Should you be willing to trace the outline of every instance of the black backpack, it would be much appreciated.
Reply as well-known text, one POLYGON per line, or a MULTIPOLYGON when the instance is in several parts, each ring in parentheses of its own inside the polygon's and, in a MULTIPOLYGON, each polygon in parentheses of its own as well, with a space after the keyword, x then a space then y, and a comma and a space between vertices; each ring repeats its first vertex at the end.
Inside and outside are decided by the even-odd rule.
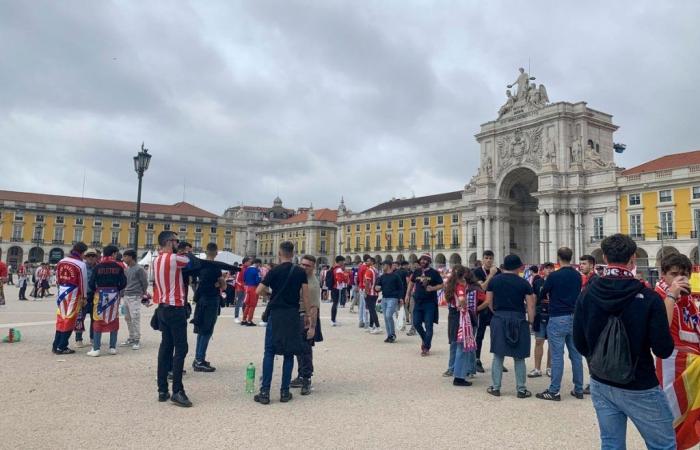
POLYGON ((624 324, 620 318, 624 310, 616 315, 610 315, 606 324, 599 336, 589 360, 589 371, 598 378, 620 385, 629 384, 635 380, 635 371, 638 359, 633 361, 629 339, 624 324))
POLYGON ((326 285, 328 289, 332 289, 334 284, 334 273, 335 267, 331 267, 333 268, 328 269, 325 275, 325 285, 326 285))

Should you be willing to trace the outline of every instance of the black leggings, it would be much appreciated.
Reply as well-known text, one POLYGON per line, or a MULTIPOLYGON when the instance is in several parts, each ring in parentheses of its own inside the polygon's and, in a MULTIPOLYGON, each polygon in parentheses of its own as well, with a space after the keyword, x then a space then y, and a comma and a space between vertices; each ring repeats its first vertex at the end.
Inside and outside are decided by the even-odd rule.
POLYGON ((369 325, 371 327, 379 327, 379 322, 377 313, 376 308, 377 296, 367 296, 365 300, 366 308, 368 309, 370 318, 369 325))
POLYGON ((331 309, 331 321, 334 322, 336 321, 337 312, 338 308, 338 304, 340 297, 341 293, 340 290, 334 288, 331 291, 332 308, 331 309))
POLYGON ((482 346, 486 331, 486 327, 490 326, 490 322, 493 314, 490 309, 486 308, 479 313, 478 320, 478 326, 476 336, 477 349, 476 352, 476 357, 479 361, 481 354, 482 346))

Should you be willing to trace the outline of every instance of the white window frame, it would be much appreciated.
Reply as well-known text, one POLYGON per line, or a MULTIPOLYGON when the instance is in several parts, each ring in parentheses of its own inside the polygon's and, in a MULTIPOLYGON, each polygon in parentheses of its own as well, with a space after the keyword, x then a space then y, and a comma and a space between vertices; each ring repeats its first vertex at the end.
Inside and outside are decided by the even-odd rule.
POLYGON ((694 200, 700 200, 700 186, 692 186, 691 189, 691 199, 694 200), (696 196, 695 190, 698 189, 698 195, 696 196))
POLYGON ((597 216, 593 217, 593 237, 596 239, 602 239, 605 235, 604 233, 605 229, 605 225, 604 216, 597 216), (596 223, 599 219, 601 225, 600 228, 601 233, 599 235, 597 232, 598 227, 597 227, 596 223))
POLYGON ((663 234, 672 234, 674 231, 674 221, 675 219, 673 210, 663 210, 659 212, 659 222, 660 232, 663 234), (670 213, 670 218, 671 229, 669 230, 665 229, 664 224, 669 222, 664 222, 663 216, 670 213))
POLYGON ((630 193, 628 196, 628 206, 634 207, 635 206, 641 206, 642 197, 641 193, 637 192, 638 193, 630 193), (632 196, 637 196, 638 200, 638 203, 634 204, 632 202, 632 196))
POLYGON ((658 200, 659 204, 664 204, 673 203, 673 189, 663 189, 658 191, 658 200), (662 200, 661 197, 661 193, 664 192, 670 192, 670 196, 669 200, 662 200))
POLYGON ((629 228, 630 234, 634 237, 638 237, 643 236, 643 227, 642 214, 638 213, 634 214, 630 214, 629 217, 629 228), (632 227, 633 221, 633 217, 638 217, 639 219, 638 228, 639 228, 637 233, 635 233, 632 227))

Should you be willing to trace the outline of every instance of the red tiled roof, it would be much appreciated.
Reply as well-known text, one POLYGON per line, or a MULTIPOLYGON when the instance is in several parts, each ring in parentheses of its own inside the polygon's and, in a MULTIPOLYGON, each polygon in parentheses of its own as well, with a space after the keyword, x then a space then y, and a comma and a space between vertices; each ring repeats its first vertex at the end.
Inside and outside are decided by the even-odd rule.
POLYGON ((673 154, 661 157, 647 162, 632 168, 626 170, 622 172, 622 175, 631 175, 677 168, 700 164, 700 150, 673 154))
MULTIPOLYGON (((337 222, 337 210, 333 210, 325 208, 314 210, 315 221, 320 221, 337 222)), ((282 224, 292 224, 296 223, 305 222, 308 218, 309 213, 305 211, 299 214, 284 220, 279 223, 282 224)))
MULTIPOLYGON (((27 203, 48 204, 66 206, 72 206, 80 208, 88 208, 105 209, 121 211, 135 211, 137 203, 128 201, 75 197, 45 194, 0 190, 0 201, 4 200, 27 203)), ((145 203, 141 203, 141 211, 147 213, 157 213, 167 215, 194 216, 197 217, 216 218, 219 216, 185 202, 179 202, 172 205, 145 203)))
POLYGON ((394 199, 374 206, 362 212, 368 212, 388 210, 396 208, 409 207, 420 205, 447 201, 460 200, 462 197, 462 191, 456 191, 431 195, 404 199, 394 199))

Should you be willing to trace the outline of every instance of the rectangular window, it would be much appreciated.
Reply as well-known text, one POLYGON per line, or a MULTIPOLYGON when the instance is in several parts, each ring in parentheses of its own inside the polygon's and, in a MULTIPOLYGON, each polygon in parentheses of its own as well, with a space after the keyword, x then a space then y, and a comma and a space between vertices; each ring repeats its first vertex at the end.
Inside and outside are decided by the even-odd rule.
POLYGON ((135 237, 136 235, 135 230, 131 230, 129 231, 128 244, 130 247, 134 245, 135 243, 135 237))
POLYGON ((697 232, 700 228, 700 209, 694 209, 693 212, 694 221, 693 226, 693 230, 697 232))
POLYGON ((459 214, 453 214, 452 217, 452 224, 457 224, 459 221, 459 214))
POLYGON ((452 234, 451 245, 454 246, 458 246, 459 244, 459 230, 455 228, 453 228, 451 232, 452 234))
POLYGON ((100 218, 94 218, 93 223, 95 227, 101 227, 102 225, 102 219, 100 218))
POLYGON ((440 215, 441 216, 437 216, 437 224, 439 225, 443 225, 444 221, 444 216, 440 215))
POLYGON ((365 249, 368 250, 369 250, 370 244, 370 236, 366 235, 368 236, 365 236, 365 249))
POLYGON ((430 232, 427 230, 423 232, 423 246, 429 246, 430 244, 430 232))
POLYGON ((355 230, 356 232, 360 232, 360 224, 356 224, 355 230))
POLYGON ((56 216, 56 224, 64 224, 64 216, 56 216))
POLYGON ((381 228, 381 224, 380 222, 376 222, 376 230, 380 230, 381 228))
POLYGON ((147 230, 154 230, 155 228, 154 223, 147 223, 147 230))
POLYGON ((14 220, 17 221, 24 221, 24 217, 23 212, 19 211, 18 211, 14 213, 14 220))
POLYGON ((163 229, 165 231, 171 231, 171 224, 164 224, 163 229))
POLYGON ((54 238, 52 238, 56 241, 63 241, 64 237, 64 228, 62 227, 56 227, 54 230, 54 238))
POLYGON ((112 231, 111 236, 111 244, 116 245, 120 244, 119 243, 119 231, 112 231))
POLYGON ((351 232, 351 227, 352 226, 348 225, 346 227, 346 232, 349 233, 351 232))
POLYGON ((381 245, 381 237, 380 235, 376 235, 375 238, 375 247, 379 248, 381 245))
POLYGON ((130 222, 129 227, 131 229, 135 229, 136 227, 136 222, 132 222, 134 221, 130 222))
POLYGON ((428 217, 424 217, 423 220, 423 225, 425 226, 429 226, 430 224, 430 218, 428 217))
POLYGON ((399 232, 398 235, 398 240, 397 244, 399 247, 403 247, 404 243, 404 236, 403 232, 399 232))
POLYGON ((84 225, 84 218, 82 217, 76 217, 75 220, 75 225, 80 225, 80 226, 84 225))
POLYGON ((471 233, 470 246, 472 247, 476 247, 477 237, 477 227, 473 227, 475 226, 471 227, 471 233))
MULTIPOLYGON (((200 226, 196 226, 195 229, 195 233, 201 233, 202 231, 202 227, 200 226)), ((291 233, 290 236, 291 238, 291 233)))
POLYGON ((43 226, 35 226, 34 228, 33 239, 35 240, 39 240, 43 239, 43 226))
POLYGON ((227 248, 231 248, 231 239, 230 237, 226 237, 224 240, 224 247, 227 248))
POLYGON ((210 230, 210 232, 216 234, 217 232, 217 227, 211 227, 210 230))
POLYGON ((323 230, 320 232, 320 236, 326 236, 326 232, 327 231, 323 230))
POLYGON ((101 242, 101 237, 102 233, 101 229, 93 229, 93 233, 92 242, 95 243, 100 244, 101 242))
POLYGON ((411 227, 415 227, 416 225, 416 220, 415 218, 411 218, 410 225, 411 223, 411 227))
POLYGON ((146 243, 145 245, 149 247, 153 246, 154 238, 154 234, 151 232, 147 232, 146 235, 146 243))
POLYGON ((600 216, 598 217, 594 217, 593 222, 593 232, 594 238, 599 239, 603 239, 604 235, 604 223, 603 218, 604 217, 600 216))
POLYGON ((77 242, 82 242, 83 240, 83 229, 75 229, 74 232, 74 241, 77 242))
POLYGON ((23 225, 19 224, 14 224, 13 229, 12 239, 16 241, 22 240, 23 230, 23 225))
POLYGON ((360 236, 356 236, 355 243, 356 252, 357 251, 359 251, 360 245, 360 236))
POLYGON ((392 221, 390 220, 388 220, 386 224, 386 228, 388 229, 392 229, 392 221))
POLYGON ((326 252, 326 240, 322 240, 320 243, 320 253, 325 254, 326 252))
POLYGON ((365 225, 365 229, 366 231, 370 231, 370 223, 366 223, 365 225))
POLYGON ((194 240, 194 248, 196 249, 200 249, 200 251, 202 246, 201 241, 201 237, 196 236, 194 240))
POLYGON ((444 244, 444 234, 442 230, 439 230, 437 233, 437 245, 439 246, 443 246, 444 244))
POLYGON ((120 226, 120 222, 118 221, 113 221, 112 224, 112 228, 119 228, 120 226))
POLYGON ((641 195, 638 193, 632 193, 634 194, 629 194, 629 206, 633 206, 640 205, 641 203, 641 195))
POLYGON ((700 186, 694 186, 692 189, 692 198, 695 199, 700 199, 700 186))
POLYGON ((673 233, 673 211, 662 211, 660 214, 660 223, 661 231, 665 237, 673 233))
POLYGON ((415 231, 411 231, 410 236, 410 243, 409 245, 413 248, 417 247, 416 246, 416 235, 415 231))
POLYGON ((36 216, 36 222, 44 223, 45 219, 44 215, 39 214, 37 215, 36 216))
POLYGON ((404 227, 404 223, 403 219, 400 219, 398 222, 398 226, 399 228, 403 228, 404 227))
POLYGON ((659 192, 659 202, 671 202, 672 200, 672 191, 670 190, 662 190, 660 191, 659 192))
POLYGON ((640 214, 634 214, 630 216, 630 234, 633 238, 642 236, 642 223, 640 214))
POLYGON ((228 236, 232 235, 232 231, 230 228, 225 230, 225 235, 230 235, 228 236))
POLYGON ((187 226, 185 225, 180 225, 179 230, 180 233, 186 233, 187 231, 187 226))

